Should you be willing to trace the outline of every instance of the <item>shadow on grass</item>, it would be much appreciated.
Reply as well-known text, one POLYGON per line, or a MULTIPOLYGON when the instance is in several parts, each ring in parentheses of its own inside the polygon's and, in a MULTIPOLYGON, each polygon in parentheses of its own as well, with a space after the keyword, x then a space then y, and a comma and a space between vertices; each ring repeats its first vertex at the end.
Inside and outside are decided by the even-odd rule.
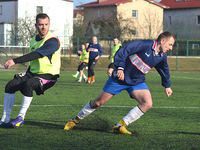
POLYGON ((61 125, 55 122, 54 123, 45 121, 41 121, 40 123, 40 121, 36 121, 26 120, 25 123, 25 125, 36 126, 41 127, 39 128, 43 128, 46 129, 44 128, 49 129, 63 129, 64 127, 64 125, 61 125))
MULTIPOLYGON (((73 131, 94 131, 98 132, 111 133, 116 134, 112 132, 112 129, 114 125, 112 124, 107 120, 101 118, 97 115, 94 116, 83 120, 82 119, 81 123, 74 127, 73 131)), ((40 128, 47 129, 56 129, 54 130, 62 129, 63 131, 65 123, 64 121, 62 125, 61 126, 62 121, 56 121, 52 122, 52 120, 37 121, 27 120, 25 121, 25 125, 36 126, 40 128)), ((135 130, 132 135, 138 137, 136 136, 140 136, 139 135, 135 130)))
MULTIPOLYGON (((95 115, 95 120, 94 117, 89 119, 89 118, 85 120, 84 120, 77 126, 72 130, 81 131, 94 131, 107 133, 111 134, 110 133, 117 135, 118 135, 120 134, 113 133, 112 129, 113 129, 114 124, 110 123, 108 120, 101 118, 97 115, 95 115)), ((136 136, 136 137, 140 135, 135 131, 131 132, 133 133, 132 136, 136 136)))
POLYGON ((106 120, 101 118, 97 115, 94 116, 96 117, 91 117, 81 121, 81 123, 77 125, 78 126, 73 129, 78 130, 90 130, 102 132, 108 132, 112 130, 112 126, 110 125, 109 121, 106 120))

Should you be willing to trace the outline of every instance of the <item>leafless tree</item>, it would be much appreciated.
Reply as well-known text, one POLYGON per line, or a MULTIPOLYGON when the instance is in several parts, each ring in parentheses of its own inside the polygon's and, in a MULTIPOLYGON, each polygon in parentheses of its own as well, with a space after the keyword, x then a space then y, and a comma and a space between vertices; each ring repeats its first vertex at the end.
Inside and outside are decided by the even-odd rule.
POLYGON ((138 33, 139 31, 141 35, 142 33, 142 36, 147 38, 148 39, 155 39, 163 30, 163 19, 160 19, 163 17, 158 16, 161 14, 157 12, 156 11, 149 8, 150 9, 146 9, 145 13, 143 15, 144 20, 140 22, 138 22, 138 33))
POLYGON ((15 38, 15 44, 18 45, 24 45, 22 46, 28 45, 31 39, 35 34, 36 33, 35 24, 35 20, 31 18, 36 18, 34 17, 26 17, 24 18, 19 18, 17 22, 15 24, 13 34, 14 32, 15 38))

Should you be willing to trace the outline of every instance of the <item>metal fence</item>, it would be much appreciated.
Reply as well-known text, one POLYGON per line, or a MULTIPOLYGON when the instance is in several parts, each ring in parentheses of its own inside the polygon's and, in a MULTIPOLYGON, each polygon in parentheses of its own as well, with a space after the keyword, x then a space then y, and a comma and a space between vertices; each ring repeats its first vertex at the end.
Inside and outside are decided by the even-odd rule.
MULTIPOLYGON (((174 50, 168 53, 168 55, 173 56, 200 56, 200 39, 198 40, 176 40, 176 42, 174 46, 174 50)), ((9 55, 17 55, 24 54, 28 52, 28 47, 26 46, 21 46, 22 43, 17 43, 21 45, 19 46, 13 44, 17 42, 13 42, 16 37, 13 35, 9 37, 6 36, 6 38, 4 37, 5 35, 0 34, 1 36, 0 41, 2 41, 4 39, 5 41, 9 41, 11 42, 0 42, 0 51, 3 51, 9 55)), ((71 39, 67 41, 69 42, 65 42, 62 47, 62 53, 63 55, 76 54, 77 51, 81 49, 81 45, 87 42, 91 42, 92 37, 65 37, 65 39, 71 39)), ((104 55, 109 55, 112 49, 113 43, 113 39, 112 39, 109 37, 98 37, 99 42, 103 49, 104 53, 104 55)), ((122 44, 123 45, 134 40, 135 39, 120 39, 120 40, 122 44)))
MULTIPOLYGON (((171 56, 200 56, 200 40, 193 40, 195 41, 189 40, 176 40, 175 44, 174 45, 173 51, 168 52, 168 55, 171 56)), ((100 39, 99 42, 103 49, 104 53, 104 55, 109 55, 112 49, 113 44, 112 39, 107 38, 98 38, 100 39)), ((73 44, 72 53, 76 53, 81 47, 81 44, 84 44, 86 42, 90 42, 89 38, 76 38, 74 39, 73 40, 73 44)), ((126 39, 121 39, 121 41, 122 45, 123 45, 129 42, 133 41, 134 40, 126 39)))
MULTIPOLYGON (((177 71, 182 69, 190 71, 196 71, 200 72, 200 67, 198 67, 200 62, 200 39, 199 41, 195 41, 187 40, 186 41, 180 40, 176 40, 176 42, 173 50, 168 52, 168 56, 173 56, 170 58, 172 58, 169 62, 171 66, 172 70, 177 71)), ((62 70, 67 71, 72 68, 76 68, 79 60, 77 56, 77 51, 81 49, 81 44, 83 44, 86 42, 91 42, 87 39, 83 39, 77 38, 75 39, 74 39, 72 43, 73 43, 71 48, 66 48, 62 47, 61 49, 62 63, 62 70)), ((0 45, 0 69, 2 69, 4 64, 6 60, 23 55, 29 52, 29 47, 27 46, 8 46, 0 45)), ((113 44, 112 40, 110 39, 100 39, 99 43, 100 43, 103 49, 104 53, 103 57, 106 59, 101 59, 99 63, 97 63, 102 65, 101 68, 106 68, 109 62, 107 58, 111 51, 113 44)), ((131 41, 132 40, 128 40, 125 39, 121 40, 122 45, 131 41)))

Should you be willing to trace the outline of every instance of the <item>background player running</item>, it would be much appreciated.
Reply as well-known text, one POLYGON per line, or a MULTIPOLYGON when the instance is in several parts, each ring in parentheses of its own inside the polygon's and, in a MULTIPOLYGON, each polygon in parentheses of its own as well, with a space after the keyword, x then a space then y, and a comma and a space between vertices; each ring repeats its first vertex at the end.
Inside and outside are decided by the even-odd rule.
POLYGON ((78 51, 78 55, 80 56, 80 63, 77 70, 76 74, 72 75, 74 78, 77 78, 80 72, 79 80, 78 78, 78 82, 81 82, 82 80, 82 76, 84 79, 86 83, 87 79, 87 78, 84 73, 84 68, 85 70, 88 65, 89 57, 89 52, 86 51, 87 46, 88 48, 89 43, 86 43, 86 45, 82 44, 82 49, 78 51))
POLYGON ((111 77, 110 76, 103 89, 103 90, 97 98, 88 102, 77 115, 77 116, 70 121, 65 125, 64 130, 70 130, 83 119, 90 114, 96 110, 96 108, 102 105, 112 98, 114 95, 119 94, 122 90, 126 90, 129 94, 131 98, 135 98, 138 103, 138 106, 136 106, 113 127, 113 132, 116 133, 129 134, 133 134, 125 128, 126 126, 140 118, 144 113, 152 107, 152 99, 151 94, 145 82, 145 76, 149 71, 154 66, 160 75, 162 80, 162 84, 168 97, 173 93, 170 87, 170 77, 169 70, 167 62, 167 56, 166 51, 172 50, 175 40, 175 38, 173 34, 169 32, 164 32, 159 35, 156 41, 148 40, 136 40, 121 47, 116 54, 114 62, 116 68, 111 77))
POLYGON ((122 45, 121 44, 118 38, 114 38, 113 40, 114 44, 111 54, 109 57, 111 63, 109 64, 107 72, 108 76, 111 76, 113 71, 114 71, 115 67, 114 62, 114 58, 115 54, 119 49, 122 45))
POLYGON ((95 81, 95 75, 94 68, 99 58, 103 53, 102 48, 100 45, 99 43, 98 45, 97 38, 98 37, 94 36, 92 38, 92 43, 90 43, 87 49, 88 53, 89 51, 89 56, 88 71, 88 84, 93 84, 95 81))

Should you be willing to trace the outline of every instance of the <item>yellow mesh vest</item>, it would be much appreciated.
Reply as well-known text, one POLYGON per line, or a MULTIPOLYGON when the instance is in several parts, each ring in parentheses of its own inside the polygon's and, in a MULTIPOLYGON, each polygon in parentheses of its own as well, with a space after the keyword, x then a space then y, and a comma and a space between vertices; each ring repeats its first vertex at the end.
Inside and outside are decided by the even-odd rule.
MULTIPOLYGON (((52 54, 51 63, 48 57, 46 56, 43 57, 32 61, 30 63, 30 70, 32 73, 41 74, 47 74, 56 75, 60 73, 61 60, 60 59, 60 47, 56 52, 52 54)), ((39 48, 49 39, 55 37, 52 33, 49 32, 45 38, 39 41, 35 41, 36 37, 35 35, 30 42, 30 52, 32 52, 39 48)))
POLYGON ((82 53, 80 56, 80 60, 81 62, 85 62, 88 63, 89 59, 89 52, 88 52, 84 49, 83 48, 82 53))
POLYGON ((110 60, 112 64, 114 62, 114 58, 115 54, 119 49, 121 45, 120 43, 114 46, 113 47, 111 56, 110 60))

